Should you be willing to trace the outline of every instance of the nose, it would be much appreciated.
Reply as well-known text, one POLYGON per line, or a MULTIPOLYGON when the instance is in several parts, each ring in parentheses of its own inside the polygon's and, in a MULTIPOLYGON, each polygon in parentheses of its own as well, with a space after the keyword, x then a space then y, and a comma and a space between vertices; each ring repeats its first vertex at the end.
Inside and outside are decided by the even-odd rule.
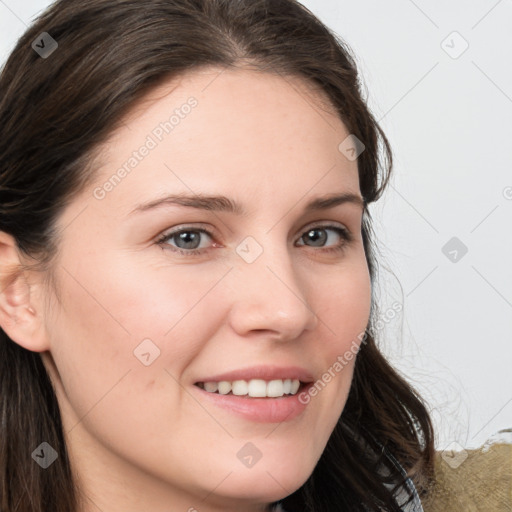
POLYGON ((266 247, 256 260, 250 263, 241 258, 237 260, 235 269, 230 273, 231 287, 233 291, 230 318, 232 328, 241 336, 246 336, 252 331, 264 332, 265 337, 281 341, 297 339, 306 330, 314 330, 318 323, 318 318, 307 300, 308 291, 313 283, 311 281, 307 282, 293 266, 293 261, 286 247, 277 247, 266 247))

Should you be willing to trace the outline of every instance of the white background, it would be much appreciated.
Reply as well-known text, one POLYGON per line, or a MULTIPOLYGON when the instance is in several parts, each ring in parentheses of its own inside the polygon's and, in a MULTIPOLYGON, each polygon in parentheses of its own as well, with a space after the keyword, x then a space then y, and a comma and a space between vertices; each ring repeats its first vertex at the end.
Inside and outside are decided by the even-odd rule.
MULTIPOLYGON (((512 427, 512 2, 508 0, 457 1, 367 0, 355 2, 335 0, 300 0, 354 50, 366 89, 368 104, 390 140, 395 156, 394 177, 384 198, 372 209, 381 252, 380 301, 383 315, 396 300, 403 305, 403 315, 383 321, 381 348, 428 402, 436 426, 436 447, 441 450, 455 442, 470 449, 481 445, 498 430, 512 427), (464 256, 458 248, 446 257, 441 248, 455 236, 469 249, 464 256)), ((16 41, 38 13, 52 2, 40 0, 0 0, 0 61, 2 65, 16 41)))

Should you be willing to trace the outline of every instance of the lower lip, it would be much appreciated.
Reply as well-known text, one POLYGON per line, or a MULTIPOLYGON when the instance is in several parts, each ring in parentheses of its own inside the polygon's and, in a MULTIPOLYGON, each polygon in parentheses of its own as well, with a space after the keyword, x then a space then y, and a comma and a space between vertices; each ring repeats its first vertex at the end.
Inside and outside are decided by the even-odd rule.
POLYGON ((300 394, 309 390, 313 383, 310 383, 305 386, 301 387, 296 395, 291 395, 275 398, 253 398, 246 396, 228 395, 224 395, 208 392, 195 385, 192 386, 204 399, 209 400, 215 405, 226 409, 251 421, 265 423, 280 423, 286 421, 290 421, 298 416, 305 410, 307 403, 304 404, 299 401, 300 394))

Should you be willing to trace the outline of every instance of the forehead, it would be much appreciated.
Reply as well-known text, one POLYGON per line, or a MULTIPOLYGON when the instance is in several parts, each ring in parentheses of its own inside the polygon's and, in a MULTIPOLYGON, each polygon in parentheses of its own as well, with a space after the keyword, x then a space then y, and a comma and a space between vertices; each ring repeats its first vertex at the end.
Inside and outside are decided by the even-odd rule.
POLYGON ((306 77, 262 70, 247 65, 242 67, 232 68, 213 66, 203 66, 183 73, 171 79, 163 77, 155 86, 132 106, 125 117, 125 121, 129 122, 139 117, 161 100, 172 101, 191 94, 213 101, 215 99, 231 102, 243 101, 247 103, 249 96, 254 102, 268 102, 271 96, 280 96, 280 103, 284 97, 310 105, 314 109, 325 111, 331 115, 336 116, 335 108, 327 93, 322 87, 306 77))
POLYGON ((259 190, 270 195, 278 191, 300 197, 313 187, 320 186, 319 192, 328 191, 337 184, 337 190, 358 191, 357 162, 348 160, 338 148, 349 134, 324 92, 299 78, 243 69, 204 68, 162 83, 138 102, 125 117, 120 128, 116 130, 104 145, 98 182, 103 183, 119 169, 124 167, 123 194, 149 197, 152 193, 200 191, 206 193, 236 187, 246 190, 259 190), (133 156, 143 146, 148 147, 143 158, 133 156))

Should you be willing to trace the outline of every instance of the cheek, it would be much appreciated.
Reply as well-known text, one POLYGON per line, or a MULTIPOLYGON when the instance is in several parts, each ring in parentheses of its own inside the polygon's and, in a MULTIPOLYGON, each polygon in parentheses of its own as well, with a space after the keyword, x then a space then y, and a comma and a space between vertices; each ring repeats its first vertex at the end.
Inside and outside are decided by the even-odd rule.
POLYGON ((359 260, 340 269, 338 273, 331 275, 329 281, 324 284, 325 293, 318 291, 316 295, 316 300, 319 305, 319 315, 324 321, 328 332, 333 341, 330 345, 338 350, 342 350, 366 330, 370 313, 372 288, 366 260, 359 260))
MULTIPOLYGON (((173 293, 174 287, 161 282, 151 281, 151 272, 144 270, 128 272, 119 261, 114 265, 90 260, 87 269, 83 266, 74 268, 69 264, 64 265, 70 274, 63 272, 60 281, 62 304, 52 321, 49 332, 53 342, 51 352, 58 369, 64 392, 72 403, 77 415, 81 417, 94 407, 96 402, 118 383, 125 391, 129 391, 129 382, 143 387, 150 386, 152 382, 165 380, 162 354, 166 353, 166 362, 184 360, 180 345, 172 342, 173 328, 192 306, 194 297, 181 293, 173 293), (145 353, 149 353, 150 367, 143 364, 145 353)), ((179 375, 179 364, 175 372, 179 375)), ((123 394, 118 399, 123 402, 123 394)))
POLYGON ((194 306, 218 278, 212 275, 204 279, 202 288, 189 290, 179 272, 174 272, 168 283, 162 281, 163 272, 158 273, 144 266, 129 273, 123 266, 91 265, 91 270, 71 271, 71 265, 67 265, 70 275, 63 273, 61 284, 63 304, 51 325, 52 353, 58 373, 54 378, 64 423, 73 440, 79 444, 90 434, 103 440, 119 453, 144 433, 148 440, 129 452, 134 462, 148 459, 147 453, 161 453, 161 429, 181 420, 178 413, 186 408, 186 397, 176 381, 180 380, 183 371, 200 350, 200 336, 190 335, 198 330, 198 318, 194 306), (150 364, 146 366, 143 362, 145 353, 149 353, 150 364), (137 350, 143 340, 152 340, 145 341, 144 350, 137 350), (101 273, 92 271, 96 269, 110 269, 101 273))
POLYGON ((108 253, 103 254, 101 261, 90 254, 87 261, 78 261, 74 267, 70 260, 63 265, 69 272, 62 272, 59 285, 63 304, 51 325, 52 352, 67 394, 75 396, 77 412, 85 414, 99 397, 130 370, 129 380, 138 378, 142 387, 164 386, 171 377, 163 370, 168 369, 178 380, 183 370, 202 349, 203 337, 199 331, 203 324, 205 328, 213 322, 208 321, 215 313, 206 297, 224 275, 225 269, 194 269, 176 266, 168 269, 155 266, 154 262, 143 258, 135 263, 133 253, 123 257, 119 252, 109 258, 108 253), (147 367, 142 363, 143 358, 152 362, 147 367))
POLYGON ((368 324, 371 305, 371 283, 366 260, 359 260, 353 264, 345 266, 328 280, 322 293, 316 287, 315 299, 318 306, 318 315, 321 320, 321 351, 324 372, 315 383, 316 391, 312 391, 311 401, 317 400, 328 406, 320 407, 322 417, 317 424, 322 431, 317 438, 325 440, 334 428, 343 410, 349 393, 358 351, 368 324))
POLYGON ((371 282, 366 264, 360 264, 351 268, 337 286, 337 290, 333 291, 331 302, 328 307, 328 313, 327 317, 332 324, 332 329, 336 335, 332 337, 333 341, 330 345, 328 368, 337 375, 333 380, 338 380, 337 387, 345 401, 348 395, 352 379, 356 358, 369 321, 371 305, 371 282))

